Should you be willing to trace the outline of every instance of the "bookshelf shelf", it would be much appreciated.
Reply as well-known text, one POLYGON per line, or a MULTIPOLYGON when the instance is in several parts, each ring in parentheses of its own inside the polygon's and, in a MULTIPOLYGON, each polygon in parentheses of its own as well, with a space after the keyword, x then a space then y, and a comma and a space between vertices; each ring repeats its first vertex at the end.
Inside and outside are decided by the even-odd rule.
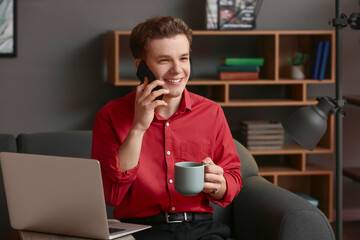
MULTIPOLYGON (((287 79, 273 80, 268 80, 262 79, 254 81, 255 80, 241 80, 223 81, 212 79, 197 79, 195 80, 191 80, 186 84, 189 86, 213 85, 225 85, 223 86, 230 85, 228 86, 235 85, 285 85, 298 84, 333 84, 334 80, 329 79, 319 80, 308 79, 300 80, 287 79)), ((139 80, 135 79, 127 78, 123 79, 120 79, 116 81, 115 86, 136 86, 139 84, 139 80)))
MULTIPOLYGON (((203 31, 195 30, 193 34, 192 52, 193 78, 187 84, 189 90, 212 99, 225 109, 234 109, 263 108, 293 108, 317 104, 315 97, 310 95, 309 87, 335 84, 335 32, 324 30, 303 30, 289 31, 285 30, 245 31, 203 31), (249 57, 264 58, 264 66, 261 67, 259 80, 234 80, 228 81, 218 80, 217 67, 220 59, 224 57, 249 57), (311 58, 314 53, 314 44, 319 41, 331 41, 328 62, 323 80, 315 80, 311 78, 311 58), (306 78, 302 80, 291 79, 290 67, 285 60, 287 56, 292 56, 297 52, 307 53, 310 57, 310 61, 304 66, 306 78)), ((306 162, 307 156, 311 154, 329 154, 334 152, 334 120, 332 116, 328 122, 328 130, 319 144, 313 151, 309 151, 294 143, 286 143, 281 150, 272 150, 250 151, 255 158, 259 165, 259 174, 276 185, 294 192, 299 191, 319 199, 319 207, 331 221, 333 216, 332 209, 332 183, 333 175, 332 171, 309 166, 306 162)), ((136 71, 131 53, 128 46, 130 31, 108 31, 106 35, 107 81, 112 84, 119 87, 136 87, 139 83, 135 75, 136 71)))
POLYGON ((334 149, 330 149, 326 147, 318 146, 312 151, 307 150, 300 146, 300 145, 293 143, 286 143, 281 150, 268 150, 254 151, 250 151, 252 155, 256 156, 257 155, 276 155, 295 154, 319 154, 332 153, 334 149))
POLYGON ((232 99, 225 103, 221 103, 222 106, 231 107, 262 107, 266 106, 270 107, 281 106, 295 106, 314 105, 309 102, 299 101, 288 99, 277 99, 273 98, 275 99, 232 99))

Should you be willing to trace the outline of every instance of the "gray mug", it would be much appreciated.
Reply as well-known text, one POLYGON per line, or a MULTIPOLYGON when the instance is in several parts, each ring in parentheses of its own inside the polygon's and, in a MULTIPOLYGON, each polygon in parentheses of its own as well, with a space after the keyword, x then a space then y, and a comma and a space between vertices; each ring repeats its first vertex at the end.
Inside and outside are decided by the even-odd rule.
POLYGON ((180 194, 189 196, 193 196, 199 193, 203 190, 204 186, 204 171, 206 170, 203 168, 209 164, 204 164, 197 162, 179 162, 175 164, 175 188, 180 194))

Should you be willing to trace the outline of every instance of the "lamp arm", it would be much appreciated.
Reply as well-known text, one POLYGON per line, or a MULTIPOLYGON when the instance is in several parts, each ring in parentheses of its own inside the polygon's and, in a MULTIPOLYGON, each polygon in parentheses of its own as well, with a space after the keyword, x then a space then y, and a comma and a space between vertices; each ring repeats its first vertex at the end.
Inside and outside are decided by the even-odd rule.
POLYGON ((347 103, 347 99, 343 98, 341 99, 332 99, 332 100, 335 105, 335 106, 332 110, 331 108, 330 114, 334 114, 339 111, 341 117, 345 117, 345 114, 344 107, 347 103))
POLYGON ((339 27, 342 28, 347 27, 348 23, 348 19, 346 15, 343 13, 341 13, 339 17, 333 19, 331 20, 333 21, 329 20, 329 24, 331 24, 335 27, 339 27))
POLYGON ((340 16, 331 20, 329 20, 329 24, 331 24, 335 27, 343 28, 348 26, 349 24, 352 29, 359 30, 360 28, 360 13, 352 13, 349 18, 343 13, 341 13, 340 16))
POLYGON ((320 96, 315 99, 320 102, 320 100, 324 99, 332 105, 334 106, 334 107, 330 109, 329 114, 334 114, 339 111, 340 111, 342 117, 346 116, 345 115, 344 107, 347 103, 347 100, 344 98, 338 99, 332 98, 328 96, 324 97, 322 96, 320 96))

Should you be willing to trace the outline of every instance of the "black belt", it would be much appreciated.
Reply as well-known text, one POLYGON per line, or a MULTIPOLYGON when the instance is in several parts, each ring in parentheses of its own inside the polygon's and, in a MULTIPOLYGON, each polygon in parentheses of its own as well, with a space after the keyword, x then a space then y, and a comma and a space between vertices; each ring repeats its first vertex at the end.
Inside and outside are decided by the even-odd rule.
POLYGON ((160 212, 162 213, 156 215, 142 218, 122 219, 121 220, 122 222, 133 223, 143 224, 160 223, 180 223, 186 221, 212 220, 213 214, 209 213, 187 212, 178 213, 174 213, 160 212))

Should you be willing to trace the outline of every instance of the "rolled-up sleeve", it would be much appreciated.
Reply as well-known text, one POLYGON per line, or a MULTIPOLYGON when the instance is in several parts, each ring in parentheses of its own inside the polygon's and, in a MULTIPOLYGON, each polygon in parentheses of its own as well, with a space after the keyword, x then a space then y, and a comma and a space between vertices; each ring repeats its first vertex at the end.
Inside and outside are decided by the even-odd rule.
POLYGON ((217 134, 215 142, 214 163, 218 165, 223 168, 224 172, 224 178, 226 179, 227 191, 221 200, 213 199, 209 194, 208 196, 209 200, 220 205, 220 206, 225 207, 230 204, 240 191, 243 185, 242 178, 240 171, 241 163, 238 155, 236 149, 233 139, 224 114, 221 108, 219 108, 217 119, 217 126, 216 130, 217 134))
MULTIPOLYGON (((120 146, 120 142, 119 135, 113 127, 112 121, 114 121, 106 110, 106 108, 102 108, 98 113, 95 119, 93 130, 92 150, 91 157, 100 161, 103 183, 103 185, 106 203, 109 205, 116 206, 119 204, 126 193, 131 186, 132 182, 136 179, 137 175, 138 166, 125 172, 119 170, 119 165, 118 150, 120 146)), ((125 125, 123 129, 127 129, 125 125)))

